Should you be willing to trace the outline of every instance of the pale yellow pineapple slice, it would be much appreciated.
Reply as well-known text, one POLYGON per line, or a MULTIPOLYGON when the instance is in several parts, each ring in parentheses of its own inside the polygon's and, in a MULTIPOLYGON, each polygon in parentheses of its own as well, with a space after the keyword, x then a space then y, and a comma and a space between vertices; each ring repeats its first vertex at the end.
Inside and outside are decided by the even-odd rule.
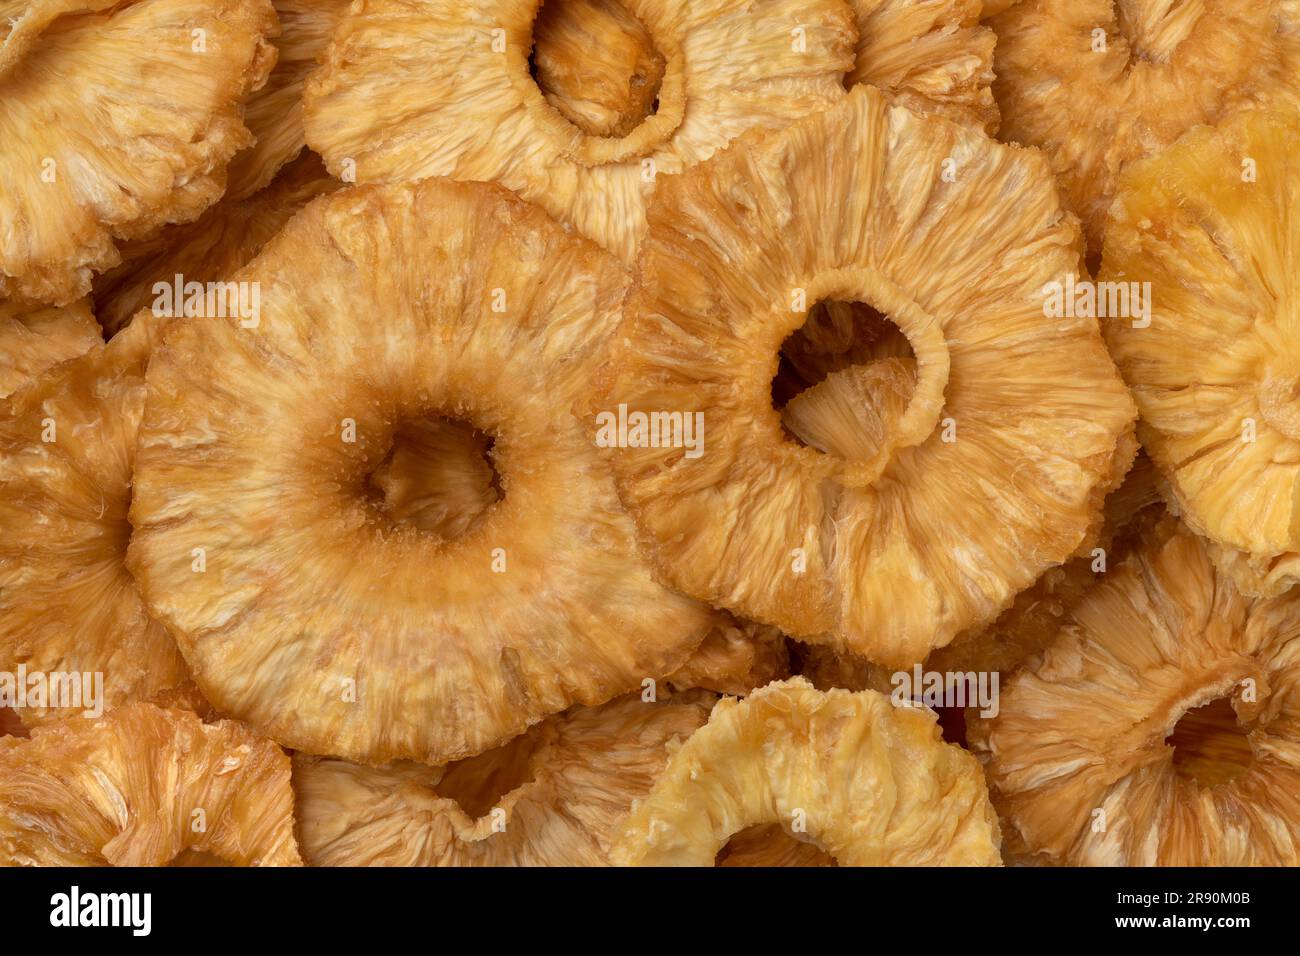
POLYGON ((1142 416, 1139 433, 1152 459, 1166 480, 1172 504, 1191 529, 1213 540, 1220 563, 1234 571, 1239 585, 1254 593, 1278 593, 1295 584, 1300 551, 1300 316, 1295 262, 1300 255, 1300 233, 1294 217, 1300 202, 1300 120, 1262 111, 1246 111, 1217 128, 1199 127, 1162 155, 1133 165, 1123 178, 1107 234, 1102 280, 1123 283, 1149 283, 1153 317, 1148 325, 1113 318, 1102 325, 1113 355, 1135 396, 1142 416))
POLYGON ((655 113, 625 136, 589 136, 549 103, 528 70, 534 22, 542 0, 367 0, 352 7, 335 32, 321 68, 308 80, 305 107, 307 140, 336 175, 363 183, 407 181, 432 176, 499 182, 629 262, 645 223, 645 202, 658 177, 680 171, 706 158, 748 130, 775 128, 836 103, 844 94, 843 79, 853 62, 854 23, 850 7, 836 0, 626 0, 625 8, 643 27, 666 64, 655 113))
POLYGON ((430 180, 417 184, 347 189, 310 204, 232 280, 260 290, 260 320, 177 321, 149 371, 150 396, 136 462, 130 560, 151 609, 170 627, 212 705, 293 748, 376 763, 403 757, 438 764, 484 752, 575 703, 597 704, 680 667, 714 623, 713 612, 654 583, 588 428, 569 409, 586 398, 616 326, 627 279, 617 261, 497 185, 430 180), (374 485, 406 427, 449 417, 489 434, 501 498, 452 541, 406 518, 374 485), (196 548, 205 554, 206 573, 191 570, 196 548))
POLYGON ((667 412, 704 418, 702 453, 631 440, 611 451, 622 494, 667 581, 688 593, 801 639, 824 640, 888 666, 908 666, 968 628, 990 622, 1044 571, 1073 555, 1095 529, 1103 495, 1116 480, 1116 459, 1134 416, 1133 405, 1103 346, 1095 320, 1047 318, 1041 290, 1079 267, 1077 225, 1061 208, 1043 157, 995 143, 976 131, 897 107, 870 87, 856 87, 841 106, 754 142, 744 144, 659 186, 602 408, 626 407, 626 416, 667 412), (807 308, 821 300, 866 302, 891 318, 909 342, 917 378, 910 402, 890 430, 891 453, 861 460, 825 454, 787 439, 769 393, 781 344, 804 322, 807 308))
MULTIPOLYGON (((184 663, 165 627, 150 618, 124 561, 131 530, 128 518, 138 427, 145 403, 144 372, 159 329, 147 314, 118 337, 50 370, 33 383, 0 402, 0 671, 15 673, 20 664, 33 674, 102 674, 104 701, 109 707, 150 697, 182 684, 188 676, 184 663)), ((69 710, 48 701, 20 712, 25 725, 32 726, 70 715, 69 710)))
POLYGON ((990 22, 997 34, 994 92, 1002 112, 1002 138, 1042 148, 1050 159, 1072 209, 1082 218, 1090 252, 1100 254, 1106 217, 1126 163, 1166 148, 1195 125, 1217 123, 1240 108, 1267 105, 1293 111, 1300 107, 1300 6, 1289 0, 1023 0, 990 22))
POLYGON ((205 724, 193 713, 136 702, 98 720, 75 718, 35 731, 30 739, 0 737, 0 865, 85 866, 162 866, 175 860, 183 865, 201 853, 225 865, 284 866, 301 865, 295 841, 290 760, 279 747, 230 720, 205 724))
POLYGON ((820 693, 802 678, 763 687, 743 700, 725 699, 715 707, 708 723, 675 751, 653 788, 627 819, 610 856, 621 865, 711 865, 730 837, 756 824, 776 824, 816 844, 841 865, 999 865, 999 829, 977 761, 959 748, 942 742, 933 714, 921 709, 895 708, 885 696, 868 691, 820 693))
POLYGON ((1293 689, 1297 678, 1296 640, 1300 632, 1300 599, 1292 595, 1263 600, 1245 598, 1212 564, 1201 541, 1169 518, 1130 559, 1102 580, 1071 613, 1054 642, 1002 688, 1000 714, 971 728, 972 742, 984 758, 1001 813, 1026 848, 1060 864, 1141 866, 1296 865, 1300 860, 1300 761, 1300 714, 1293 689), (1193 715, 1191 727, 1179 719, 1217 700, 1217 706, 1193 715))
POLYGON ((593 708, 576 708, 548 719, 499 749, 439 769, 405 763, 374 769, 336 759, 296 756, 294 775, 302 853, 309 864, 330 866, 607 866, 609 847, 635 800, 645 796, 668 761, 671 748, 706 723, 714 697, 704 692, 687 692, 653 704, 631 696, 593 708))
POLYGON ((103 341, 100 328, 91 312, 88 302, 83 300, 66 307, 26 306, 12 301, 0 301, 0 399, 32 381, 48 368, 82 354, 103 341))
POLYGON ((114 241, 150 235, 167 223, 192 220, 222 195, 228 160, 252 139, 241 118, 242 101, 265 81, 276 56, 269 39, 277 25, 270 0, 125 0, 117 3, 36 0, 9 6, 14 22, 0 41, 0 183, 0 224, 0 298, 16 296, 64 305, 88 293, 92 277, 119 261, 114 241))

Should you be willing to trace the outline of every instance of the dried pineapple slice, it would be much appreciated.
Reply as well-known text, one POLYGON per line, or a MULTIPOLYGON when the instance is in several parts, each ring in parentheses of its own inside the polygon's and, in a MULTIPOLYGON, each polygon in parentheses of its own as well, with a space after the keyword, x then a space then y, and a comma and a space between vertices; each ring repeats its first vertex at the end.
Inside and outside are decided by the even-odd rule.
POLYGON ((93 295, 96 315, 110 336, 127 324, 138 310, 151 307, 156 298, 155 283, 173 284, 178 274, 186 283, 224 280, 252 259, 291 217, 312 200, 335 190, 340 184, 329 176, 319 158, 309 153, 285 167, 270 187, 243 201, 224 199, 191 223, 168 227, 152 238, 122 244, 122 263, 95 278, 93 295))
POLYGON ((1240 572, 1242 587, 1277 592, 1292 584, 1300 550, 1300 317, 1295 310, 1295 262, 1300 240, 1292 218, 1300 198, 1300 119, 1248 110, 1215 129, 1200 126, 1162 155, 1133 165, 1125 174, 1107 233, 1102 280, 1149 283, 1153 314, 1149 327, 1119 319, 1107 320, 1102 331, 1143 415, 1139 433, 1151 457, 1166 479, 1172 503, 1189 527, 1220 545, 1221 563, 1240 572))
POLYGON ((549 718, 502 748, 441 769, 406 763, 375 769, 336 759, 296 756, 294 774, 302 852, 309 864, 328 866, 607 866, 609 845, 634 801, 646 794, 668 760, 670 748, 705 724, 715 697, 702 692, 688 692, 654 704, 629 696, 595 708, 580 708, 549 718))
POLYGON ((540 0, 365 0, 354 5, 337 29, 322 66, 306 83, 305 120, 308 143, 324 156, 332 173, 361 182, 394 182, 436 176, 500 182, 629 262, 644 226, 646 196, 658 176, 694 165, 749 129, 778 127, 837 102, 844 94, 842 80, 853 61, 854 26, 848 5, 832 0, 628 0, 625 8, 642 24, 667 62, 656 113, 622 139, 586 135, 549 104, 528 71, 531 35, 540 0))
POLYGON ((851 0, 859 33, 855 63, 846 80, 849 84, 866 83, 893 94, 897 101, 920 113, 935 113, 961 123, 994 132, 999 124, 998 108, 992 92, 995 35, 991 29, 980 24, 981 0, 851 0))
POLYGON ((626 447, 611 451, 623 495, 668 582, 685 592, 802 639, 828 641, 889 666, 909 665, 971 626, 990 621, 1043 571, 1073 554, 1089 532, 1135 410, 1101 342, 1095 321, 1047 319, 1040 290, 1078 267, 1077 226, 1059 207, 1055 184, 1040 156, 997 144, 977 132, 890 105, 881 93, 860 85, 843 105, 660 183, 603 404, 635 414, 703 415, 707 432, 699 457, 671 447, 626 447), (792 304, 863 300, 893 316, 914 350, 917 380, 911 402, 891 434, 892 454, 861 461, 829 456, 787 441, 768 398, 780 345, 805 316, 792 304), (962 170, 953 183, 942 179, 949 158, 962 170))
POLYGON ((627 9, 622 0, 550 0, 541 7, 534 28, 534 61, 538 84, 549 102, 570 122, 589 135, 620 138, 629 134, 653 112, 667 63, 645 28, 627 9))
POLYGON ((994 92, 1002 111, 1001 135, 1009 140, 1041 147, 1050 158, 1072 209, 1082 218, 1090 252, 1100 252, 1106 218, 1124 164, 1167 147, 1197 124, 1214 124, 1243 107, 1266 106, 1293 111, 1300 107, 1300 7, 1292 0, 1196 0, 1179 4, 1164 0, 1024 0, 991 22, 997 34, 994 92))
MULTIPOLYGON (((1212 565, 1201 541, 1167 518, 1145 546, 1089 593, 1050 647, 1003 687, 999 716, 972 728, 973 743, 986 758, 990 782, 997 789, 999 808, 1029 848, 1055 862, 1079 865, 1296 865, 1300 860, 1300 756, 1296 748, 1300 724, 1294 687, 1297 676, 1296 640, 1300 632, 1300 599, 1293 595, 1261 601, 1244 598, 1212 565), (1231 781, 1205 786, 1179 772, 1179 754, 1165 742, 1186 712, 1228 696, 1251 753, 1249 765, 1231 781)), ((1227 751, 1201 751, 1200 761, 1222 759, 1227 751)))
POLYGON ((788 677, 790 673, 790 660, 785 638, 776 628, 740 621, 724 614, 724 620, 714 627, 687 661, 667 678, 671 687, 681 689, 702 688, 723 694, 742 696, 770 682, 788 677))
POLYGON ((130 560, 150 607, 172 630, 202 689, 219 711, 238 717, 289 747, 373 763, 404 757, 436 764, 483 752, 574 703, 597 704, 681 665, 713 625, 713 612, 654 583, 589 432, 570 410, 606 357, 627 280, 617 262, 497 185, 430 180, 417 184, 349 189, 319 200, 302 212, 233 280, 261 288, 261 317, 255 328, 238 321, 175 322, 149 373, 149 397, 136 464, 130 560), (450 543, 390 513, 367 479, 385 461, 398 428, 442 417, 463 420, 493 436, 492 464, 500 477, 501 498, 470 530, 450 543), (195 548, 206 554, 206 574, 191 572, 195 548))
POLYGON ((234 720, 205 725, 196 714, 136 702, 98 720, 76 718, 34 732, 31 739, 0 738, 0 865, 89 866, 159 866, 190 853, 210 854, 226 865, 289 866, 301 864, 295 841, 290 760, 277 745, 252 735, 234 720))
MULTIPOLYGON (((131 528, 127 518, 138 427, 145 400, 144 371, 159 328, 147 314, 114 340, 46 372, 39 380, 0 403, 0 671, 14 673, 21 663, 30 673, 102 673, 105 702, 109 707, 152 696, 185 682, 188 673, 173 641, 163 626, 150 618, 124 561, 131 528)), ((42 705, 25 707, 20 716, 29 727, 68 715, 67 709, 42 705)))
POLYGON ((999 865, 999 832, 978 763, 968 754, 941 741, 933 715, 920 709, 895 708, 885 696, 868 691, 820 693, 801 677, 764 687, 743 700, 725 699, 715 707, 708 723, 677 750, 645 799, 631 812, 610 856, 621 865, 711 865, 729 837, 753 825, 775 823, 811 838, 842 865, 999 865))
POLYGON ((36 379, 42 372, 63 361, 77 357, 102 342, 102 333, 85 300, 66 307, 22 306, 12 301, 0 302, 0 399, 36 379))
POLYGON ((113 240, 146 236, 167 223, 193 219, 222 194, 226 162, 252 138, 240 120, 241 101, 264 82, 276 55, 268 39, 277 23, 269 0, 125 0, 117 3, 32 0, 0 45, 0 181, 8 186, 0 195, 0 298, 14 296, 65 305, 89 293, 92 275, 118 262, 113 240))
POLYGON ((351 0, 273 0, 281 30, 274 43, 279 54, 275 66, 264 86, 249 97, 244 112, 244 122, 255 138, 254 145, 238 153, 230 164, 224 197, 226 201, 245 199, 269 185, 279 170, 300 154, 306 144, 302 118, 303 87, 307 77, 316 67, 335 27, 347 9, 351 0))

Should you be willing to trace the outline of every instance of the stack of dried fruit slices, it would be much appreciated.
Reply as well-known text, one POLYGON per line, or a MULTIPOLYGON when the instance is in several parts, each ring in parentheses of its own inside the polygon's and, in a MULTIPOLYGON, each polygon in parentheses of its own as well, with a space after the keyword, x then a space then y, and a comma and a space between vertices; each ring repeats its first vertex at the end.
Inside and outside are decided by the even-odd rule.
POLYGON ((0 862, 11 865, 1293 865, 1300 861, 1300 234, 1300 5, 1290 0, 245 0, 0 0, 0 862))

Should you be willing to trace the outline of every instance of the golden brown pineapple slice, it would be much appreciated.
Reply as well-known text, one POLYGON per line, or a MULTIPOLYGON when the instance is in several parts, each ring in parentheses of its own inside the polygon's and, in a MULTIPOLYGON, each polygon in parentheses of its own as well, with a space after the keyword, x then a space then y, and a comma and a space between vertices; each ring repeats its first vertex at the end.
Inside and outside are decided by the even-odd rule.
POLYGON ((550 718, 499 749, 440 769, 404 763, 376 769, 328 758, 296 756, 294 775, 303 856, 312 865, 334 866, 605 866, 611 841, 636 800, 645 796, 668 760, 670 748, 706 723, 714 697, 703 692, 687 692, 654 704, 630 696, 593 708, 578 708, 550 718))
POLYGON ((247 198, 270 184, 280 169, 299 155, 305 145, 302 117, 303 88, 308 75, 315 69, 337 23, 349 5, 350 0, 273 0, 280 27, 275 43, 278 55, 275 66, 264 86, 249 97, 244 110, 244 122, 255 139, 254 144, 236 155, 230 165, 224 199, 228 201, 247 198))
POLYGON ((377 763, 400 757, 440 764, 492 748, 572 703, 600 703, 680 667, 714 622, 711 611, 654 583, 588 429, 568 410, 586 395, 615 331, 626 279, 618 262, 497 185, 431 180, 419 184, 349 189, 314 202, 234 278, 261 288, 260 323, 244 328, 239 320, 175 323, 149 372, 150 401, 141 433, 132 510, 131 562, 152 610, 171 628, 203 691, 219 710, 244 720, 289 747, 377 763), (394 515, 371 482, 403 427, 440 418, 463 420, 491 437, 501 496, 473 526, 451 541, 394 515), (204 549, 206 574, 191 571, 194 549, 204 549))
POLYGON ((676 750, 650 792, 628 818, 610 856, 621 865, 711 865, 731 836, 757 824, 779 824, 813 841, 842 865, 999 865, 999 831, 978 763, 961 749, 942 742, 933 714, 921 709, 895 708, 885 696, 868 691, 820 693, 801 677, 762 688, 741 701, 726 698, 715 707, 707 725, 676 750))
POLYGON ((160 282, 172 287, 178 274, 185 283, 223 281, 256 256, 261 249, 308 201, 338 189, 339 183, 328 175, 318 157, 309 153, 286 166, 269 187, 244 200, 223 199, 194 222, 168 227, 149 239, 123 243, 121 264, 95 278, 93 295, 96 315, 110 335, 126 325, 138 310, 151 307, 157 298, 155 284, 160 282))
POLYGON ((47 369, 63 361, 73 358, 102 343, 102 333, 85 300, 66 307, 24 306, 12 301, 0 301, 0 399, 32 381, 47 369))
POLYGON ((618 138, 626 136, 653 113, 667 63, 643 25, 629 11, 622 0, 550 0, 544 3, 534 25, 534 62, 537 82, 549 102, 570 122, 589 135, 618 138))
POLYGON ((66 305, 89 292, 92 275, 118 262, 114 240, 150 235, 167 223, 192 220, 223 193, 227 162, 252 139, 241 119, 241 101, 264 82, 276 55, 268 39, 277 23, 269 0, 127 0, 117 3, 32 0, 0 44, 0 182, 7 184, 0 197, 0 298, 15 296, 66 305))
POLYGON ((1054 181, 1040 155, 996 144, 978 132, 894 106, 870 87, 856 87, 842 106, 743 146, 659 185, 603 408, 705 416, 703 454, 689 458, 680 447, 627 447, 611 451, 623 495, 668 581, 688 593, 803 639, 828 640, 887 665, 909 665, 969 627, 990 621, 1043 571, 1071 556, 1091 532, 1135 411, 1091 320, 1044 318, 1043 286, 1078 269, 1077 226, 1060 208, 1054 181), (891 430, 892 454, 877 460, 848 460, 787 441, 769 396, 781 343, 804 322, 807 306, 822 300, 866 302, 895 320, 914 352, 917 385, 905 412, 891 430), (961 172, 946 182, 949 159, 961 172))
POLYGON ((1297 679, 1296 639, 1300 632, 1300 599, 1292 595, 1262 601, 1245 598, 1212 564, 1201 541, 1168 518, 1137 553, 1090 591, 1042 656, 1034 659, 1002 689, 1000 714, 971 728, 973 743, 986 758, 990 782, 998 792, 999 809, 1027 847, 1054 862, 1078 865, 1296 865, 1300 860, 1300 711, 1293 688, 1297 679), (1227 719, 1199 710, 1217 700, 1227 719))
POLYGON ((35 731, 31 739, 0 738, 0 865, 91 866, 158 866, 204 853, 226 865, 292 866, 301 864, 295 842, 290 760, 280 748, 230 720, 206 725, 194 714, 136 702, 97 720, 75 718, 35 731))
POLYGON ((1295 111, 1300 105, 1300 9, 1293 0, 1024 0, 991 22, 997 34, 994 92, 1002 112, 1001 136, 1008 140, 1041 147, 1049 157, 1072 209, 1082 218, 1090 251, 1100 253, 1104 225, 1124 164, 1169 146, 1196 124, 1214 124, 1243 107, 1268 105, 1295 111))
POLYGON ((322 67, 307 82, 305 117, 308 143, 323 155, 332 173, 361 182, 396 182, 435 176, 500 182, 629 262, 644 226, 646 197, 658 177, 696 164, 749 129, 772 129, 837 102, 844 94, 842 80, 853 61, 854 26, 850 7, 836 0, 626 0, 625 7, 646 30, 666 64, 656 112, 623 138, 586 135, 548 102, 528 70, 539 0, 367 0, 352 7, 335 33, 322 67))
POLYGON ((709 633, 684 665, 667 677, 670 687, 683 689, 701 688, 728 695, 743 696, 772 681, 784 679, 790 675, 790 660, 785 638, 777 628, 737 620, 729 615, 722 615, 722 619, 709 633))
POLYGON ((1103 280, 1149 283, 1153 312, 1149 326, 1114 318, 1103 325, 1111 350, 1139 405, 1142 441, 1166 480, 1173 504, 1190 528, 1214 541, 1225 565, 1236 571, 1240 585, 1253 592, 1278 593, 1296 582, 1300 545, 1300 321, 1296 264, 1300 256, 1300 232, 1294 216, 1300 205, 1300 121, 1261 111, 1246 111, 1216 129, 1199 127, 1161 156, 1134 165, 1125 173, 1107 234, 1103 280))
MULTIPOLYGON (((101 673, 107 706, 148 698, 183 683, 188 675, 178 650, 163 626, 150 618, 124 561, 131 528, 127 518, 138 427, 145 400, 144 372, 158 329, 147 314, 108 344, 54 368, 0 404, 0 671, 13 673, 21 663, 31 673, 101 673)), ((69 713, 48 705, 24 708, 21 719, 30 727, 69 713)))

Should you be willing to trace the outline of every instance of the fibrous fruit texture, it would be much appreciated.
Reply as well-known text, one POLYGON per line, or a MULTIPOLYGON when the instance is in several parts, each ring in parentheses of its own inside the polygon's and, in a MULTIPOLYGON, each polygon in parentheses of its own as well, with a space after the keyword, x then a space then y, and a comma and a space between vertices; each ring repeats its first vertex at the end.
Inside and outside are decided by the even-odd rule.
POLYGON ((1241 108, 1270 105, 1294 111, 1300 103, 1300 7, 1291 0, 1023 0, 992 21, 997 37, 994 90, 1002 113, 1002 137, 1042 148, 1051 161, 1073 210, 1082 218, 1091 250, 1098 253, 1107 214, 1124 164, 1166 148, 1196 124, 1216 123, 1241 108))
POLYGON ((999 808, 1029 849, 1059 863, 1090 865, 1297 865, 1300 851, 1295 823, 1300 813, 1300 763, 1295 744, 1298 722, 1294 688, 1300 618, 1300 594, 1262 600, 1247 599, 1211 564, 1202 542, 1167 518, 1143 548, 1091 591, 1047 650, 1010 680, 1002 695, 1000 714, 971 731, 977 750, 986 756, 990 783, 997 789, 999 808), (1225 698, 1232 705, 1226 720, 1203 720, 1193 732, 1194 775, 1180 766, 1181 751, 1167 742, 1188 712, 1225 698))
POLYGON ((611 856, 622 865, 711 865, 731 836, 759 824, 777 824, 817 844, 842 865, 1000 865, 998 824, 988 799, 979 765, 969 754, 942 741, 932 712, 894 707, 886 696, 869 691, 821 693, 799 678, 767 686, 739 702, 725 698, 714 709, 708 723, 675 752, 649 794, 628 817, 611 856))
POLYGON ((292 866, 301 863, 295 842, 290 760, 276 744, 254 736, 232 720, 206 724, 191 712, 133 703, 97 720, 77 718, 35 731, 31 738, 0 737, 0 865, 119 866, 159 866, 195 852, 216 857, 226 865, 292 866))
POLYGON ((0 399, 34 380, 40 373, 62 361, 73 358, 102 343, 101 331, 86 302, 81 301, 67 307, 23 306, 11 301, 0 301, 0 399))
POLYGON ((595 708, 578 708, 550 718, 499 749, 443 768, 403 764, 371 769, 337 759, 297 757, 294 764, 303 855, 310 864, 332 866, 395 865, 420 866, 605 866, 611 842, 635 800, 647 794, 668 760, 671 747, 696 731, 708 718, 713 695, 691 691, 654 704, 629 696, 595 708))
MULTIPOLYGON (((51 369, 0 404, 0 670, 14 675, 21 664, 34 674, 102 674, 103 701, 108 705, 149 698, 186 680, 184 663, 165 627, 150 618, 125 563, 131 528, 127 520, 139 422, 145 402, 144 374, 159 327, 147 316, 107 345, 98 344, 81 356, 51 369)), ((24 708, 21 717, 28 727, 70 714, 49 700, 24 708)))
POLYGON ((844 95, 842 80, 853 61, 854 26, 850 7, 837 0, 626 0, 624 6, 643 28, 666 63, 655 112, 623 137, 586 134, 549 103, 528 70, 539 0, 365 0, 352 6, 335 33, 321 69, 308 80, 305 107, 306 138, 336 175, 354 175, 357 182, 391 182, 437 176, 502 183, 625 260, 631 260, 644 223, 646 197, 659 177, 699 162, 747 130, 777 127, 834 103, 844 95))
POLYGON ((1294 218, 1300 193, 1300 120, 1263 111, 1247 111, 1217 128, 1199 127, 1161 156, 1133 165, 1124 175, 1107 236, 1102 279, 1119 284, 1149 284, 1150 323, 1113 319, 1103 324, 1108 343, 1141 411, 1140 435, 1151 457, 1166 479, 1171 501, 1192 529, 1210 539, 1241 587, 1258 594, 1282 593, 1300 577, 1300 315, 1296 308, 1296 257, 1300 250, 1300 231, 1294 218))
POLYGON ((221 712, 240 718, 289 747, 374 763, 405 757, 440 764, 496 746, 573 703, 597 704, 681 666, 714 621, 707 609, 654 583, 591 436, 570 409, 585 393, 616 323, 625 279, 615 260, 496 185, 429 181, 420 184, 349 189, 317 201, 296 217, 234 281, 260 289, 260 320, 177 321, 152 363, 135 476, 130 561, 152 610, 171 630, 205 694, 221 712), (408 518, 409 497, 387 498, 398 449, 412 427, 441 420, 467 424, 490 436, 500 497, 452 538, 408 518), (204 555, 206 572, 193 572, 196 549, 204 555))
POLYGON ((688 593, 801 638, 829 642, 887 665, 910 665, 972 625, 990 621, 1042 572, 1072 556, 1095 526, 1105 492, 1117 481, 1116 460, 1135 413, 1093 320, 1045 317, 1042 288, 1078 269, 1077 227, 1060 205, 1043 157, 997 144, 977 132, 891 105, 880 92, 857 86, 843 105, 661 183, 602 406, 642 415, 703 416, 705 452, 693 458, 671 442, 632 442, 610 451, 622 495, 666 579, 688 593), (890 317, 910 344, 910 360, 826 378, 824 386, 849 390, 847 402, 818 402, 788 422, 817 446, 816 420, 831 416, 817 449, 789 440, 769 396, 782 342, 804 322, 808 307, 823 300, 867 302, 890 317), (862 411, 847 423, 833 416, 855 406, 862 411), (899 415, 911 375, 916 383, 899 415))
POLYGON ((115 240, 146 236, 168 223, 194 219, 223 193, 226 163, 253 139, 241 120, 241 101, 264 83, 276 56, 269 39, 277 27, 270 0, 81 0, 36 0, 25 4, 9 3, 14 19, 0 27, 0 178, 0 298, 14 296, 68 305, 90 291, 91 275, 117 263, 115 240))

